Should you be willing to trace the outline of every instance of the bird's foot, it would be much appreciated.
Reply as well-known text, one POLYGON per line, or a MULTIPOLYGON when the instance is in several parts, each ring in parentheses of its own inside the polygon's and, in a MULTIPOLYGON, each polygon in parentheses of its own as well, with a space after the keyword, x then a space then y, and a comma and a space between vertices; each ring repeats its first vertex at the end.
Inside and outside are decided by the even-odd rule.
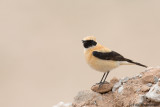
POLYGON ((103 86, 104 82, 100 82, 102 83, 99 83, 99 88, 97 89, 99 89, 103 86))
POLYGON ((98 85, 102 83, 103 82, 100 82, 98 83, 95 84, 98 85))
POLYGON ((105 81, 103 82, 96 83, 96 85, 108 83, 110 82, 105 81))
POLYGON ((100 89, 103 85, 104 84, 109 82, 105 81, 103 82, 95 83, 99 85, 99 87, 100 89))

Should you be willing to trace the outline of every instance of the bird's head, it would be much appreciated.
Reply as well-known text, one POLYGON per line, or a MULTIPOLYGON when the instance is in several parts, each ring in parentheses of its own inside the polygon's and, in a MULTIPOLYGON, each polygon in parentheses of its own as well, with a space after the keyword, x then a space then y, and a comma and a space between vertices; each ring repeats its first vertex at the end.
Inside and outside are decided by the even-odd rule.
POLYGON ((96 38, 93 36, 88 36, 86 37, 82 40, 82 41, 84 48, 89 48, 93 47, 97 45, 96 38))

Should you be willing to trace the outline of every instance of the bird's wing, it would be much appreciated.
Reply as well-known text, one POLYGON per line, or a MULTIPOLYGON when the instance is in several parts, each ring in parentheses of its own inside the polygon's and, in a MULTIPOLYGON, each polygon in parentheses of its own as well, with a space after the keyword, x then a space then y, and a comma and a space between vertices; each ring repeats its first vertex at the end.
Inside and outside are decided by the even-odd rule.
POLYGON ((103 60, 107 60, 120 61, 126 61, 126 58, 125 58, 121 55, 118 53, 114 51, 108 52, 103 52, 93 51, 92 55, 93 53, 93 57, 94 56, 98 58, 103 60))
POLYGON ((98 58, 103 60, 107 60, 120 61, 127 61, 127 62, 135 64, 143 67, 147 67, 147 66, 137 62, 135 62, 129 59, 125 58, 121 55, 118 53, 114 51, 108 52, 103 52, 93 51, 92 55, 93 53, 93 57, 94 56, 98 58))

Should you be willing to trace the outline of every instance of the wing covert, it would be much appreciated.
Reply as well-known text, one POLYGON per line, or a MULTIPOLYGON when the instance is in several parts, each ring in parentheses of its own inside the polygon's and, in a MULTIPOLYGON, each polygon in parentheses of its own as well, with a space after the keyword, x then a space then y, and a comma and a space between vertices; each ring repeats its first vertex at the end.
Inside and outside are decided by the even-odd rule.
POLYGON ((126 61, 126 60, 123 56, 118 53, 114 51, 108 52, 103 52, 93 51, 92 55, 93 53, 93 57, 94 56, 100 59, 104 60, 108 60, 121 61, 126 61))

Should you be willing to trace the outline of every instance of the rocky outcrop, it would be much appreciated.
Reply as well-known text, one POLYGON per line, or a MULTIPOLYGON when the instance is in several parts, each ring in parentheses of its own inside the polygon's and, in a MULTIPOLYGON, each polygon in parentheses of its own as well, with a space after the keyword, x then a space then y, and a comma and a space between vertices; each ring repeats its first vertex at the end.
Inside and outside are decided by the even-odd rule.
POLYGON ((156 67, 154 68, 148 68, 143 72, 142 72, 138 75, 131 78, 129 78, 127 77, 119 80, 116 78, 111 79, 111 80, 109 83, 107 82, 101 87, 97 84, 91 87, 91 90, 88 90, 80 91, 74 99, 74 102, 72 103, 72 107, 156 107, 160 107, 160 67, 156 67))

